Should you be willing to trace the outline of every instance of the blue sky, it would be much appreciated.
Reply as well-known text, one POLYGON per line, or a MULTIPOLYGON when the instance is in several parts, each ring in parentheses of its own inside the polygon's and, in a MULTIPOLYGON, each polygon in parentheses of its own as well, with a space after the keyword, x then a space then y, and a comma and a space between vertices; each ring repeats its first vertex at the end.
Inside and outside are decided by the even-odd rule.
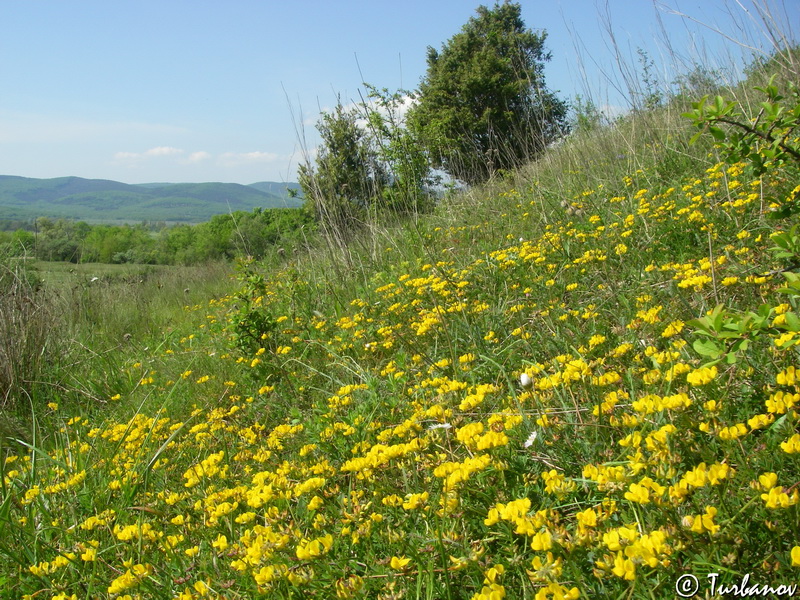
MULTIPOLYGON (((0 0, 0 174, 47 178, 71 175, 136 183, 221 181, 225 182, 296 181, 296 165, 315 144, 314 123, 320 108, 330 108, 339 93, 344 101, 357 100, 362 80, 380 87, 414 89, 425 72, 426 46, 439 47, 465 24, 480 3, 461 0, 350 1, 282 0, 140 0, 123 2, 104 0, 0 0)), ((656 64, 656 74, 665 82, 698 61, 722 68, 753 52, 727 40, 726 36, 760 49, 770 46, 757 8, 765 2, 712 0, 521 0, 524 22, 534 30, 546 29, 552 59, 546 68, 546 85, 567 100, 581 94, 613 112, 626 108, 625 79, 616 66, 622 62, 631 73, 639 68, 636 48, 642 48, 656 64)), ((774 0, 769 8, 784 33, 800 26, 800 1, 774 0)))

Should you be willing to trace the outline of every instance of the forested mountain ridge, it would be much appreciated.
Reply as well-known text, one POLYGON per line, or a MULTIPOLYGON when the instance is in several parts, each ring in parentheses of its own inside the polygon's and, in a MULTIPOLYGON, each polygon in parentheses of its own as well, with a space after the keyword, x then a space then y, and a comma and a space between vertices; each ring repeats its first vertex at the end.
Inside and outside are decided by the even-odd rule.
POLYGON ((239 210, 249 211, 255 208, 297 207, 303 204, 301 200, 289 197, 287 189, 297 187, 296 183, 260 182, 249 185, 229 183, 182 183, 128 184, 109 180, 68 177, 41 179, 0 175, 0 219, 26 220, 39 217, 70 218, 78 220, 116 222, 150 220, 195 223, 209 220, 214 215, 239 210))

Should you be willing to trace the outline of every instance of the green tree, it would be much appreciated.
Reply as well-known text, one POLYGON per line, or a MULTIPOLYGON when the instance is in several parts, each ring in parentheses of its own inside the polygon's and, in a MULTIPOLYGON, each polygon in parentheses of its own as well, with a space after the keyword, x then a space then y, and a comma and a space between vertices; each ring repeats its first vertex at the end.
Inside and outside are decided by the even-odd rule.
POLYGON ((406 127, 404 111, 413 101, 413 95, 403 91, 391 93, 385 88, 381 90, 365 83, 369 102, 362 102, 359 106, 363 111, 370 135, 370 139, 384 170, 388 176, 388 183, 383 189, 382 207, 396 213, 415 214, 425 212, 431 208, 433 203, 432 187, 437 181, 432 175, 429 158, 416 132, 406 127))
POLYGON ((32 232, 22 229, 18 229, 12 234, 11 243, 11 247, 13 251, 13 255, 18 256, 32 255, 35 247, 35 237, 32 232))
POLYGON ((299 167, 298 176, 303 192, 322 231, 328 237, 343 241, 366 220, 369 210, 375 207, 387 183, 387 176, 369 140, 367 131, 359 123, 359 116, 356 108, 346 109, 339 101, 333 112, 323 114, 317 125, 322 141, 318 149, 315 165, 309 161, 299 167))
POLYGON ((429 46, 427 59, 428 69, 421 83, 417 102, 408 115, 409 125, 420 134, 430 153, 433 166, 468 184, 478 183, 487 179, 500 169, 514 168, 536 157, 551 142, 566 132, 567 106, 545 87, 543 68, 551 55, 544 50, 545 32, 535 33, 524 26, 520 4, 507 2, 490 8, 481 5, 474 17, 438 51, 429 46))
POLYGON ((580 95, 576 95, 574 102, 572 104, 572 117, 570 127, 573 133, 588 132, 593 131, 602 125, 604 117, 591 98, 584 98, 580 95))

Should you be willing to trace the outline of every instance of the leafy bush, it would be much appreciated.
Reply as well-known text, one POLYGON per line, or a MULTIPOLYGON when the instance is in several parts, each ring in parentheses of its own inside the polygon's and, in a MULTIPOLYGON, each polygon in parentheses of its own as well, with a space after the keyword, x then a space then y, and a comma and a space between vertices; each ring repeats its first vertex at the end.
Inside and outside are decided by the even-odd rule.
POLYGON ((506 2, 490 8, 479 7, 475 16, 438 51, 428 47, 428 70, 420 85, 417 101, 408 115, 410 127, 417 132, 430 153, 433 166, 468 184, 481 183, 498 171, 518 167, 541 153, 546 146, 566 132, 567 106, 545 87, 543 68, 550 55, 544 51, 545 33, 536 34, 524 26, 520 4, 506 2))

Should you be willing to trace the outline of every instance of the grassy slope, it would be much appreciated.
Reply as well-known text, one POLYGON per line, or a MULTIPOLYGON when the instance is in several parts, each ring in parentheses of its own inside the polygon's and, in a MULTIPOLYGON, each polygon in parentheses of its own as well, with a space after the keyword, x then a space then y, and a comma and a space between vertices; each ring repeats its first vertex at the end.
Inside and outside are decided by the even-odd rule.
POLYGON ((793 583, 792 548, 799 544, 796 485, 800 472, 790 439, 797 427, 796 345, 776 345, 795 300, 777 292, 783 279, 760 275, 775 268, 768 234, 788 223, 766 219, 772 205, 783 203, 797 183, 797 172, 779 168, 755 182, 737 165, 723 165, 713 149, 687 145, 689 132, 672 107, 571 141, 511 179, 449 200, 439 214, 404 229, 381 230, 345 251, 321 250, 280 270, 246 264, 238 292, 186 310, 186 321, 115 356, 119 365, 92 389, 93 406, 66 402, 43 410, 38 418, 62 428, 38 443, 50 458, 24 451, 6 460, 0 508, 0 551, 9 556, 0 573, 10 589, 80 597, 130 594, 134 597, 278 597, 453 598, 672 597, 678 576, 693 572, 707 592, 709 571, 731 584, 750 572, 753 583, 793 583), (692 345, 700 337, 689 323, 719 303, 741 311, 768 304, 772 324, 730 363, 708 370, 692 345))

